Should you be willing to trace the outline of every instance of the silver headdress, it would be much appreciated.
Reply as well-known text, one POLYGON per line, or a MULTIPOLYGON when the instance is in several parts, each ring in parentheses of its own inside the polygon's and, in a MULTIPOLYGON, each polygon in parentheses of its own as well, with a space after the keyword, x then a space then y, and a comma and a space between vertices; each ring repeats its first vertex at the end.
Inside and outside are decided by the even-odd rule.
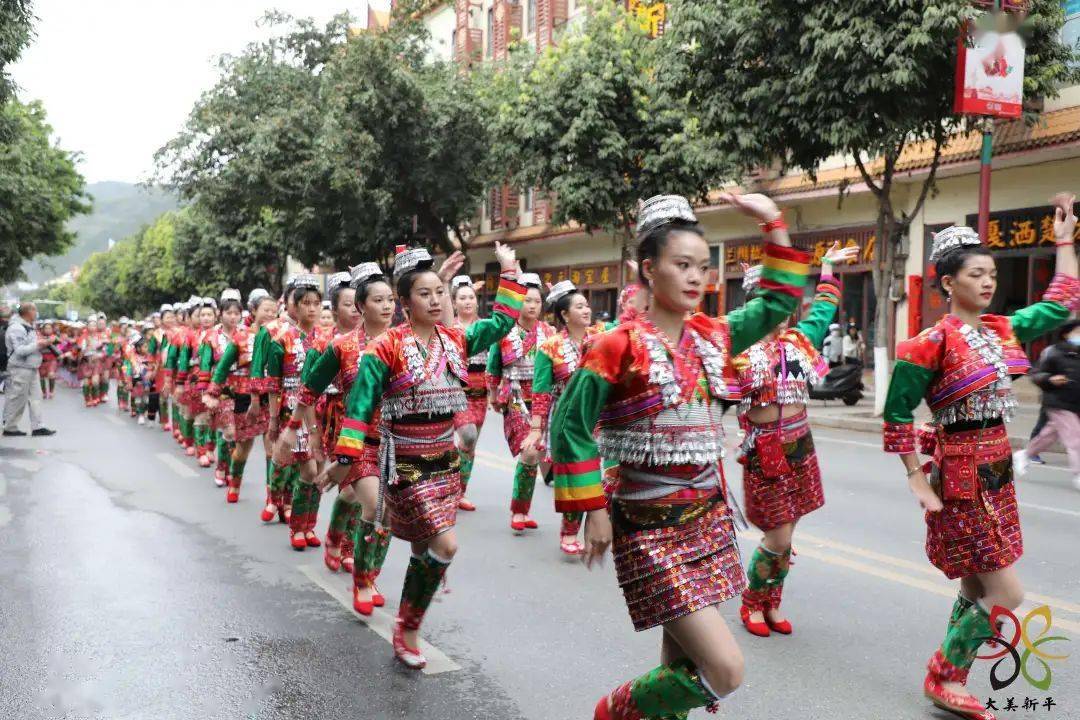
POLYGON ((547 296, 547 302, 549 307, 553 307, 557 301, 566 296, 573 293, 577 290, 576 286, 569 280, 563 280, 553 285, 547 296))
POLYGON ((200 306, 202 302, 202 298, 198 296, 192 295, 188 300, 186 304, 189 309, 194 308, 200 306))
POLYGON ((131 322, 129 318, 125 316, 121 316, 119 319, 119 323, 123 325, 124 324, 130 324, 131 322))
POLYGON ((343 272, 345 271, 332 274, 327 279, 327 293, 331 292, 337 288, 348 284, 351 277, 349 272, 343 272))
POLYGON ((349 282, 352 287, 357 288, 362 284, 374 277, 383 277, 384 273, 378 264, 374 262, 363 262, 356 266, 350 267, 350 278, 349 282))
POLYGON ((761 265, 757 265, 746 268, 742 284, 744 292, 748 295, 756 291, 760 284, 763 266, 761 265))
POLYGON ((950 226, 934 234, 928 263, 933 265, 945 255, 959 247, 982 245, 981 241, 976 231, 966 226, 950 226))
POLYGON ((241 294, 239 290, 234 288, 227 288, 221 293, 220 300, 223 305, 227 301, 234 300, 241 303, 241 294))
POLYGON ((458 287, 466 286, 473 287, 473 282, 470 276, 466 275, 459 275, 452 278, 450 285, 451 287, 451 291, 455 291, 458 287))
POLYGON ((660 226, 673 221, 683 221, 696 224, 697 218, 687 198, 677 195, 658 195, 650 198, 642 203, 639 210, 636 232, 639 236, 647 233, 660 226))
POLYGON ((289 286, 293 288, 300 288, 298 287, 310 288, 318 290, 321 287, 318 279, 315 275, 307 273, 303 273, 295 275, 290 279, 289 286))
POLYGON ((209 307, 215 309, 217 308, 217 302, 213 298, 209 297, 202 297, 199 304, 203 307, 209 307))
POLYGON ((249 293, 248 300, 248 307, 251 308, 255 307, 262 299, 270 297, 270 294, 264 288, 256 288, 249 293))
POLYGON ((434 261, 427 249, 423 248, 402 249, 406 246, 398 246, 399 251, 395 257, 393 271, 393 275, 395 279, 412 270, 427 269, 433 267, 434 261))
POLYGON ((327 310, 333 309, 332 308, 331 301, 329 300, 323 300, 322 303, 322 309, 327 310))
POLYGON ((166 312, 174 311, 174 306, 171 304, 165 303, 167 304, 162 304, 159 310, 160 313, 163 314, 166 312))
POLYGON ((542 282, 540 276, 535 273, 521 273, 518 278, 518 283, 526 287, 532 287, 538 289, 542 289, 542 282))

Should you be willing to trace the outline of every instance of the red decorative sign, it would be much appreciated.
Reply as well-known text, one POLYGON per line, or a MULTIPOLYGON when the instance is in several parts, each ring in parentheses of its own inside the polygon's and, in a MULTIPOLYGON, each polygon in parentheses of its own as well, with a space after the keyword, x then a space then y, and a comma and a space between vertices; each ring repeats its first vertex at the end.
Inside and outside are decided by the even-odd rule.
POLYGON ((975 21, 967 21, 958 39, 958 53, 955 78, 954 111, 961 114, 1007 118, 1019 118, 1022 112, 1025 48, 1023 42, 1015 32, 999 32, 977 29, 975 21))

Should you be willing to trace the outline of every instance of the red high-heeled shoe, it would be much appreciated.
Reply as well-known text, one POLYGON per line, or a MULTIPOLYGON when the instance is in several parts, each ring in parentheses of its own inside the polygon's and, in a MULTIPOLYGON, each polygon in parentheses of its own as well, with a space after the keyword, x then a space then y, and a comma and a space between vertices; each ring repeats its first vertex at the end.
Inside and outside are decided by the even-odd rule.
POLYGON ((464 498, 460 498, 458 504, 458 509, 463 511, 472 512, 476 510, 476 506, 470 501, 464 498))
POLYGON ((327 545, 324 550, 324 562, 327 568, 332 572, 338 572, 342 566, 342 559, 341 555, 335 556, 331 554, 331 546, 327 545))
POLYGON ((613 720, 610 712, 609 701, 609 696, 605 694, 598 702, 594 710, 594 720, 613 720))
POLYGON ((771 631, 786 635, 790 635, 793 629, 790 621, 786 619, 781 621, 774 621, 770 619, 768 612, 764 612, 765 621, 771 631))
POLYGON ((523 521, 517 521, 511 520, 510 526, 515 533, 519 533, 523 532, 526 526, 523 521))
POLYGON ((384 595, 380 592, 377 586, 373 586, 372 602, 375 607, 381 607, 385 606, 385 599, 384 595))
POLYGON ((297 551, 302 551, 309 547, 303 533, 298 532, 291 536, 290 543, 293 549, 297 551))
POLYGON ((323 544, 315 533, 311 531, 309 531, 304 534, 306 545, 309 547, 319 547, 323 544))
MULTIPOLYGON (((204 454, 199 456, 198 460, 198 464, 203 468, 209 468, 212 463, 210 457, 204 454)), ((222 479, 219 487, 224 485, 224 480, 222 479)), ((214 479, 217 481, 217 478, 214 479)))
POLYGON ((233 504, 238 502, 239 494, 239 489, 231 487, 227 489, 226 498, 227 503, 233 504))
POLYGON ((398 620, 393 635, 393 647, 396 658, 405 665, 411 669, 419 670, 426 666, 426 659, 420 651, 416 648, 411 647, 406 644, 403 635, 403 629, 400 620, 398 620))
POLYGON ((746 605, 740 606, 740 617, 743 624, 748 631, 755 636, 764 637, 769 637, 771 633, 769 626, 766 622, 754 622, 750 620, 751 611, 746 605))
POLYGON ((372 616, 375 606, 373 601, 361 601, 359 598, 358 589, 354 588, 353 599, 353 609, 359 614, 365 616, 372 616))
POLYGON ((947 690, 939 679, 933 673, 928 673, 924 681, 924 695, 936 706, 970 720, 996 720, 995 716, 983 706, 979 700, 970 694, 964 695, 947 690))
POLYGON ((525 529, 538 529, 538 524, 535 520, 530 517, 526 517, 524 524, 525 529))
POLYGON ((194 445, 185 445, 185 454, 188 456, 196 456, 196 451, 194 445))
POLYGON ((353 556, 350 554, 343 554, 342 559, 341 566, 343 571, 350 574, 354 572, 355 565, 353 556))
POLYGON ((262 522, 267 523, 272 522, 278 513, 278 509, 275 505, 268 503, 261 512, 260 518, 262 522))

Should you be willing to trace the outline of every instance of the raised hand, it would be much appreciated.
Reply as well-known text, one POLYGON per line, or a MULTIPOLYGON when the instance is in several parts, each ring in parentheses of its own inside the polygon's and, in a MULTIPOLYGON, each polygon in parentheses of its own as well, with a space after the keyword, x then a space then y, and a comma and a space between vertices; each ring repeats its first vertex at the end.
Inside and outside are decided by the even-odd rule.
POLYGON ((1077 220, 1076 216, 1073 211, 1076 195, 1064 192, 1056 194, 1050 201, 1055 207, 1055 214, 1054 225, 1055 237, 1058 242, 1072 241, 1077 220))
POLYGON ((839 242, 836 240, 823 257, 823 261, 834 265, 857 258, 860 250, 859 245, 854 245, 845 247, 841 247, 839 242))
POLYGON ((495 244, 495 253, 500 265, 501 272, 512 272, 516 270, 520 271, 517 261, 515 249, 496 241, 495 244))
POLYGON ((464 264, 465 260, 465 255, 460 251, 456 251, 448 256, 441 266, 437 274, 444 283, 448 283, 457 273, 464 264))
POLYGON ((752 217, 763 223, 773 221, 780 217, 781 213, 774 201, 765 195, 757 193, 747 194, 742 194, 740 189, 720 193, 719 197, 721 201, 729 203, 745 215, 752 217))

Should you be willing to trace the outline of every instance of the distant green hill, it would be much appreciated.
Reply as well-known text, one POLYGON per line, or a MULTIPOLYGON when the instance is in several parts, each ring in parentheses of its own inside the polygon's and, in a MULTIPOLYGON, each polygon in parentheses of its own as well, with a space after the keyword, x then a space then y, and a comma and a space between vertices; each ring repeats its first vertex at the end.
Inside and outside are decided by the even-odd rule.
POLYGON ((93 198, 93 210, 91 214, 74 218, 68 226, 77 234, 76 242, 66 254, 53 257, 40 257, 24 263, 23 269, 31 282, 39 283, 61 275, 70 270, 72 266, 81 265, 92 253, 107 249, 110 238, 116 241, 136 232, 163 213, 178 207, 179 203, 175 195, 161 188, 147 188, 131 183, 109 181, 89 184, 86 189, 93 198))

